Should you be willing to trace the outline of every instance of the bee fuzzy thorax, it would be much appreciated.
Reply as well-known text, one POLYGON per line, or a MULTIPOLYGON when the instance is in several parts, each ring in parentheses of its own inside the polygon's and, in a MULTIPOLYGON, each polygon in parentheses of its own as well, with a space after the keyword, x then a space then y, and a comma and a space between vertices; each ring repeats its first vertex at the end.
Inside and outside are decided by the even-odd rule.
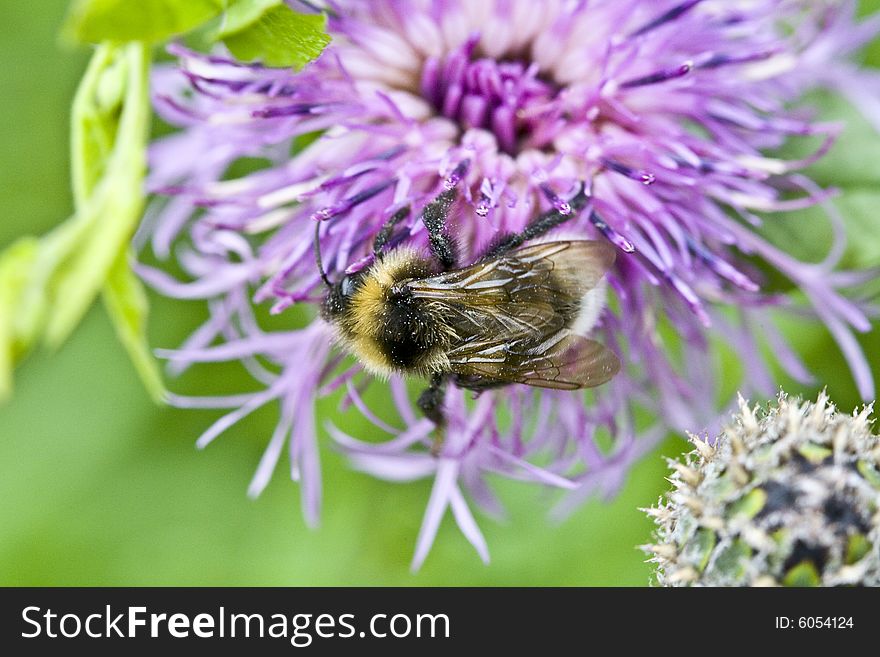
POLYGON ((445 354, 449 338, 449 329, 442 316, 433 310, 430 302, 413 298, 406 285, 406 281, 434 274, 434 265, 415 250, 398 247, 362 271, 346 277, 332 288, 324 305, 323 314, 336 328, 338 342, 357 357, 372 374, 385 378, 398 372, 426 375, 448 369, 448 363, 445 354))

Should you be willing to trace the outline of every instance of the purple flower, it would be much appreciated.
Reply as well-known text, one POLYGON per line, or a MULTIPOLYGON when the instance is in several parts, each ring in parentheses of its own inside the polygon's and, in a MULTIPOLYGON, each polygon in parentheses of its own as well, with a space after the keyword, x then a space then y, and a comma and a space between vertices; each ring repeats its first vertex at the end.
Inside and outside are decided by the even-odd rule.
POLYGON ((287 445, 292 479, 302 482, 304 515, 311 524, 318 521, 321 497, 315 402, 337 390, 378 428, 375 437, 349 437, 328 420, 325 427, 356 468, 392 482, 435 478, 412 565, 422 564, 446 508, 484 560, 488 548, 470 510, 469 500, 491 515, 502 511, 486 480, 491 473, 562 488, 559 513, 597 493, 608 497, 620 487, 630 466, 671 430, 715 429, 720 410, 734 400, 720 400, 716 340, 726 342, 744 366, 739 388, 745 396, 770 396, 776 387, 760 348, 766 344, 792 377, 807 382, 811 376, 772 324, 773 311, 810 313, 832 331, 866 400, 874 395, 870 369, 852 334, 871 328, 865 310, 840 293, 877 273, 833 271, 843 251, 841 220, 829 201, 833 191, 820 188, 800 171, 825 154, 841 126, 816 122, 792 104, 817 84, 841 90, 880 127, 880 78, 846 59, 880 29, 878 16, 857 24, 852 2, 667 0, 330 2, 333 44, 302 72, 261 67, 171 47, 178 63, 155 75, 155 108, 180 131, 153 144, 150 189, 167 197, 152 208, 139 234, 162 259, 173 255, 190 277, 185 283, 144 265, 140 274, 156 289, 174 298, 207 300, 211 316, 179 350, 163 351, 174 374, 197 362, 240 361, 263 387, 259 392, 226 397, 172 399, 179 406, 232 409, 198 439, 201 447, 255 409, 278 399, 281 417, 249 490, 255 496, 263 489, 287 445), (399 227, 402 241, 424 249, 428 240, 418 212, 444 189, 456 187, 461 198, 452 221, 467 262, 500 231, 517 231, 541 211, 571 211, 566 200, 584 183, 590 200, 558 233, 608 241, 618 248, 617 263, 608 275, 610 302, 598 325, 596 338, 619 353, 625 369, 609 384, 588 393, 554 392, 512 385, 474 398, 454 387, 446 394, 447 439, 439 458, 429 454, 432 424, 419 415, 404 381, 377 382, 330 343, 332 332, 315 311, 324 290, 311 245, 316 220, 324 221, 320 246, 332 278, 368 264, 372 241, 388 218, 407 204, 414 209, 399 227), (835 241, 823 263, 803 263, 761 238, 756 228, 778 213, 822 205, 835 227, 835 241), (307 303, 313 320, 300 330, 266 330, 255 320, 254 305, 269 304, 274 315, 307 303), (389 425, 375 416, 360 396, 367 386, 388 387, 400 419, 389 425), (810 306, 798 307, 787 296, 762 293, 765 271, 781 272, 802 292, 810 306), (811 158, 792 162, 773 155, 786 141, 811 137, 819 144, 811 158), (267 159, 268 164, 252 174, 229 178, 228 167, 242 157, 267 159))

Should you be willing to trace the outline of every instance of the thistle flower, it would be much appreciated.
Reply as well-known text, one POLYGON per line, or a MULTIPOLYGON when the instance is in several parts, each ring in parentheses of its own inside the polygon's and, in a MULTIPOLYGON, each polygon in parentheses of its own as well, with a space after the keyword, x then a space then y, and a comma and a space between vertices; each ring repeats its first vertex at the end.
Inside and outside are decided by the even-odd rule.
POLYGON ((239 63, 221 54, 207 56, 173 45, 177 63, 155 76, 155 107, 179 132, 153 144, 150 189, 169 197, 150 211, 139 236, 162 259, 174 255, 191 280, 182 282, 146 265, 139 272, 148 283, 173 298, 207 300, 211 318, 178 350, 163 352, 175 374, 196 362, 240 360, 264 388, 256 393, 221 397, 172 399, 179 406, 232 409, 198 439, 201 447, 256 409, 278 399, 281 417, 249 491, 259 494, 288 443, 292 477, 302 482, 305 517, 317 523, 321 492, 314 402, 343 388, 345 406, 354 405, 388 440, 348 436, 328 420, 326 428, 356 468, 393 482, 435 478, 413 564, 423 562, 446 508, 484 560, 488 552, 466 498, 493 515, 502 511, 485 480, 490 473, 565 488, 560 514, 593 494, 612 495, 630 466, 671 429, 712 427, 719 410, 713 335, 727 342, 745 366, 741 390, 765 393, 774 386, 758 345, 767 342, 789 374, 804 382, 810 375, 765 315, 792 305, 787 297, 762 293, 762 268, 779 271, 799 288, 840 345, 864 396, 873 397, 872 374, 851 332, 870 329, 865 312, 840 292, 869 278, 865 273, 832 272, 843 250, 839 219, 823 190, 799 171, 827 152, 840 126, 814 122, 791 104, 817 83, 862 91, 856 99, 880 126, 880 113, 864 91, 879 81, 846 59, 880 27, 877 17, 856 24, 853 4, 784 0, 732 3, 723 1, 466 2, 331 2, 329 28, 335 40, 320 58, 299 72, 239 63), (388 425, 373 414, 360 395, 367 386, 383 386, 331 347, 331 330, 317 318, 303 328, 267 331, 255 320, 254 306, 265 304, 282 317, 296 303, 315 308, 324 290, 311 248, 315 222, 321 220, 320 246, 332 278, 367 265, 372 241, 388 218, 407 205, 413 210, 398 227, 397 241, 424 249, 428 241, 419 211, 443 190, 456 187, 460 198, 452 217, 465 265, 499 232, 519 231, 530 218, 551 208, 573 213, 565 234, 611 242, 620 253, 608 277, 611 301, 596 327, 597 338, 617 352, 626 368, 611 384, 587 394, 507 387, 470 400, 455 387, 447 392, 448 438, 439 459, 428 454, 432 424, 418 415, 402 380, 387 383, 401 421, 388 425), (803 263, 759 237, 760 213, 789 212, 819 203, 836 223, 835 243, 822 264, 803 263), (769 154, 793 138, 818 138, 819 146, 807 160, 787 161, 769 154), (235 177, 227 172, 239 158, 263 158, 269 163, 256 172, 235 177), (582 183, 590 196, 586 207, 574 213, 567 201, 582 183), (680 336, 681 347, 664 342, 658 324, 680 336))
POLYGON ((685 457, 684 462, 671 462, 674 471, 670 479, 675 488, 666 501, 648 511, 658 523, 657 545, 644 546, 657 564, 657 580, 664 585, 732 586, 737 585, 880 585, 880 438, 870 432, 870 406, 850 416, 838 413, 823 391, 815 403, 791 399, 781 392, 775 405, 761 411, 740 400, 740 412, 712 445, 693 436, 696 449, 685 457))

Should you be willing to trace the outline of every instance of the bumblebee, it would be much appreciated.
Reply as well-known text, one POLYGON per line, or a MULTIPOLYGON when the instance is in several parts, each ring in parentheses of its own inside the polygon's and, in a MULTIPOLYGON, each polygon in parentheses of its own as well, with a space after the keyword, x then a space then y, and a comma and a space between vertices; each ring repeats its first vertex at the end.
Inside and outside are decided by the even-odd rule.
POLYGON ((584 336, 593 328, 605 304, 604 275, 614 262, 616 249, 604 242, 583 240, 531 242, 573 217, 587 202, 583 184, 569 203, 569 211, 552 210, 535 218, 521 233, 505 235, 495 240, 472 265, 456 268, 457 248, 445 225, 455 198, 455 188, 446 190, 424 208, 421 216, 429 235, 431 258, 405 245, 387 248, 395 226, 410 214, 406 208, 393 215, 374 239, 372 263, 332 284, 322 267, 316 227, 316 257, 321 275, 329 289, 322 307, 322 317, 336 328, 338 341, 374 374, 384 378, 396 373, 430 378, 430 387, 419 396, 418 407, 440 428, 444 423, 442 407, 446 383, 477 392, 513 383, 556 389, 574 390, 604 384, 621 369, 618 358, 610 349, 584 336))

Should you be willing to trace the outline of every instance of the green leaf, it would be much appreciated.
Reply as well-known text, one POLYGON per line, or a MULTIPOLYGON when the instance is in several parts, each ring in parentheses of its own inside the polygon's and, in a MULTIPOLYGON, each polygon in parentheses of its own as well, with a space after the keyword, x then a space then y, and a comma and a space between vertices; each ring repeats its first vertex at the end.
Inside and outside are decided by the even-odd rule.
POLYGON ((103 290, 103 299, 118 336, 127 351, 151 397, 159 403, 165 400, 165 392, 159 368, 148 347, 146 336, 146 324, 148 312, 148 303, 145 291, 141 282, 134 274, 129 263, 130 254, 125 250, 120 253, 109 274, 103 290))
POLYGON ((72 105, 71 120, 71 159, 72 165, 71 178, 75 204, 79 206, 84 204, 103 175, 107 161, 112 151, 119 125, 119 112, 122 108, 127 80, 125 63, 117 58, 115 49, 103 47, 96 50, 79 86, 72 105))
MULTIPOLYGON (((833 186, 846 189, 854 187, 875 187, 880 181, 880 174, 875 167, 865 166, 865 163, 873 160, 880 145, 880 135, 872 124, 867 121, 862 113, 839 94, 826 90, 809 93, 802 103, 806 107, 818 109, 818 119, 822 121, 840 123, 842 130, 828 153, 808 168, 810 177, 823 186, 833 186)), ((793 138, 780 150, 783 157, 797 159, 809 157, 820 143, 820 137, 808 138, 793 138)))
POLYGON ((144 203, 143 181, 146 168, 146 150, 151 112, 148 87, 149 53, 143 44, 133 44, 115 51, 102 47, 96 54, 102 73, 78 92, 74 107, 72 134, 72 158, 74 193, 79 215, 76 219, 89 227, 79 238, 77 248, 58 269, 58 281, 51 293, 55 300, 46 325, 46 342, 51 346, 59 346, 78 323, 98 292, 102 287, 105 305, 119 337, 152 397, 159 402, 164 396, 161 375, 148 347, 146 337, 147 299, 129 264, 129 242, 142 214, 144 203))
POLYGON ((173 36, 187 32, 219 14, 229 4, 226 0, 74 0, 62 31, 65 37, 80 43, 89 43, 139 41, 150 43, 161 42, 173 36))
POLYGON ((149 47, 140 42, 122 46, 103 44, 97 48, 77 92, 72 111, 71 159, 75 214, 42 238, 24 238, 0 254, 0 397, 9 396, 12 367, 41 342, 56 349, 68 337, 103 287, 105 303, 121 339, 154 399, 162 396, 161 378, 147 347, 145 336, 146 298, 128 264, 129 243, 144 207, 143 181, 146 168, 146 150, 151 112, 148 93, 149 47))
POLYGON ((38 250, 38 239, 26 237, 17 241, 0 254, 0 401, 4 400, 10 395, 12 387, 12 372, 15 364, 27 346, 23 344, 17 327, 18 311, 27 281, 27 272, 31 269, 38 250))
POLYGON ((121 47, 102 45, 94 55, 100 66, 100 74, 95 76, 87 74, 74 102, 72 133, 72 161, 77 220, 88 226, 73 253, 58 267, 56 283, 50 291, 54 300, 46 328, 46 342, 53 347, 60 345, 77 324, 100 289, 119 253, 126 248, 140 218, 144 203, 143 180, 146 167, 145 152, 149 129, 150 109, 148 86, 149 53, 145 45, 136 43, 121 47), (118 92, 108 103, 105 88, 122 84, 125 96, 118 92))
MULTIPOLYGON (((880 260, 880 233, 877 229, 877 208, 880 203, 880 182, 873 186, 854 186, 842 190, 841 195, 834 199, 834 205, 844 219, 847 237, 845 252, 838 269, 852 270, 876 267, 880 260)), ((760 234, 774 244, 783 246, 785 251, 804 262, 821 262, 828 254, 832 238, 832 228, 824 209, 814 207, 802 210, 796 213, 775 215, 769 218, 759 230, 760 234)), ((789 292, 792 287, 790 282, 770 268, 767 272, 773 282, 773 289, 789 292)))
MULTIPOLYGON (((807 169, 807 176, 824 188, 836 188, 840 193, 832 201, 845 221, 847 234, 847 251, 839 267, 847 269, 875 266, 880 260, 880 233, 876 229, 876 206, 880 184, 880 168, 871 165, 880 147, 880 132, 841 95, 826 90, 812 92, 805 97, 802 106, 818 110, 818 120, 839 123, 843 129, 830 151, 807 169)), ((810 262, 819 262, 826 256, 833 237, 832 227, 823 207, 811 207, 798 212, 770 214, 759 231, 761 235, 798 259, 810 262)), ((820 144, 819 137, 809 138, 794 138, 788 141, 779 153, 780 158, 796 160, 809 157, 820 144)), ((771 291, 791 291, 791 283, 776 272, 759 264, 769 277, 771 291)))
MULTIPOLYGON (((848 238, 846 255, 840 266, 845 269, 862 269, 876 267, 880 261, 880 233, 877 229, 877 209, 880 202, 880 183, 871 187, 847 190, 843 197, 837 202, 837 207, 846 220, 848 238)), ((876 146, 880 151, 880 142, 876 146)))
POLYGON ((269 10, 282 5, 284 0, 233 0, 233 3, 222 16, 214 36, 214 40, 220 40, 248 28, 261 19, 264 14, 269 10))
POLYGON ((71 254, 75 252, 81 240, 89 228, 89 223, 75 216, 62 223, 45 236, 39 239, 34 257, 29 271, 20 273, 26 280, 17 308, 17 332, 20 341, 29 347, 34 346, 42 339, 48 314, 52 304, 50 296, 50 287, 57 278, 59 268, 71 254))
POLYGON ((219 35, 233 54, 242 61, 259 61, 269 66, 302 68, 306 64, 319 56, 331 40, 325 29, 327 20, 326 16, 321 14, 306 15, 296 13, 283 3, 269 0, 239 0, 227 13, 219 35))

